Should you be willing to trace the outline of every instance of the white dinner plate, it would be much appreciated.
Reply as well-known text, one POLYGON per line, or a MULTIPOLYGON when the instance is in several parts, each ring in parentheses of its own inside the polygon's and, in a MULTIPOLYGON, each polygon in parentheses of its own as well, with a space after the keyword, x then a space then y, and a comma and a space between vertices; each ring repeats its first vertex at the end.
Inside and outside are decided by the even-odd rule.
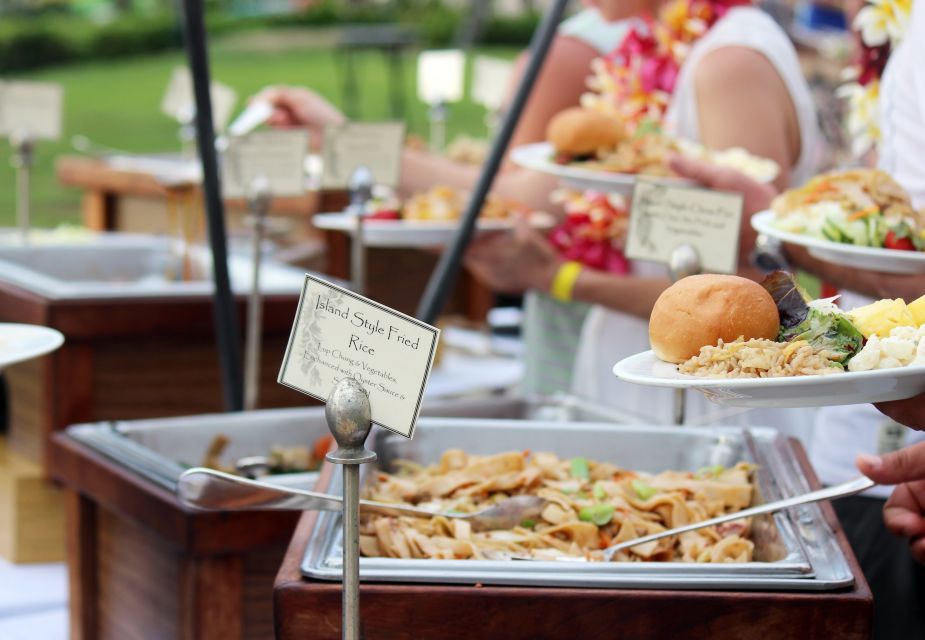
MULTIPOLYGON (((364 245, 375 247, 430 247, 446 245, 452 241, 459 226, 457 221, 373 220, 366 220, 363 227, 364 245)), ((355 231, 355 220, 353 215, 345 213, 319 213, 312 217, 313 225, 320 229, 338 231, 353 235, 355 231)), ((476 233, 485 233, 511 230, 516 222, 512 219, 481 219, 477 222, 476 233)), ((556 220, 551 214, 536 212, 529 217, 531 226, 538 229, 547 230, 555 226, 556 220)))
POLYGON ((698 390, 714 402, 725 405, 750 408, 799 408, 872 403, 903 399, 925 392, 925 366, 920 366, 857 372, 836 373, 827 375, 768 378, 709 378, 686 375, 677 371, 678 366, 659 360, 651 350, 623 359, 613 367, 614 375, 627 382, 651 386, 698 390))
MULTIPOLYGON (((513 162, 523 167, 559 177, 562 181, 573 188, 613 192, 629 197, 639 176, 635 174, 624 174, 570 165, 564 165, 554 162, 555 151, 551 144, 545 142, 518 146, 511 151, 511 158, 513 162)), ((644 176, 645 179, 677 185, 693 185, 693 181, 676 177, 660 177, 644 176)))
POLYGON ((860 246, 834 242, 808 235, 782 230, 772 225, 776 215, 773 211, 767 210, 755 214, 751 220, 752 227, 760 233, 787 243, 795 244, 807 248, 810 254, 823 261, 849 267, 890 273, 911 274, 925 273, 925 251, 910 251, 860 246))
POLYGON ((63 344, 64 336, 56 330, 38 325, 7 323, 0 323, 0 369, 8 366, 44 355, 55 350, 63 344))

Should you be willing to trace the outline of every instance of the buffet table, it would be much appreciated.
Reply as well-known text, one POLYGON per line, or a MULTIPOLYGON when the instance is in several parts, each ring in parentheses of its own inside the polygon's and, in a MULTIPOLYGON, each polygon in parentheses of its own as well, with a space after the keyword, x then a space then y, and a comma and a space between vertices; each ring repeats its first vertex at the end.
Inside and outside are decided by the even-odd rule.
MULTIPOLYGON (((83 190, 82 223, 91 230, 154 233, 175 233, 168 209, 202 199, 197 186, 170 187, 150 173, 117 169, 102 160, 83 156, 62 156, 56 162, 57 179, 64 185, 83 190)), ((271 203, 271 214, 293 222, 283 244, 290 245, 308 241, 323 243, 323 260, 317 260, 313 253, 299 263, 309 268, 324 268, 327 275, 349 279, 350 241, 346 234, 318 231, 311 226, 311 216, 318 211, 340 211, 349 204, 347 194, 339 191, 309 192, 298 198, 274 198, 271 203)), ((368 250, 367 284, 370 297, 403 312, 412 314, 436 262, 438 255, 413 249, 373 249, 368 250), (394 287, 394 277, 399 270, 403 275, 404 286, 394 287)), ((447 313, 459 313, 473 320, 483 320, 493 303, 493 294, 464 272, 447 307, 447 313)), ((226 200, 228 227, 230 231, 242 230, 247 212, 246 203, 239 199, 226 200)))
MULTIPOLYGON (((697 591, 546 588, 369 583, 361 584, 361 613, 363 634, 371 638, 438 637, 445 638, 636 638, 709 638, 713 640, 761 636, 764 640, 814 638, 869 639, 873 598, 830 505, 824 504, 824 513, 850 563, 855 581, 850 589, 828 592, 697 591)), ((295 640, 303 638, 340 638, 341 621, 341 584, 303 579, 300 568, 308 540, 316 523, 317 513, 304 512, 274 584, 274 619, 278 640, 295 640)), ((819 484, 801 447, 794 442, 800 464, 817 489, 819 484)), ((318 484, 323 487, 331 472, 328 466, 318 484)))
MULTIPOLYGON (((182 460, 165 461, 170 449, 194 465, 217 433, 227 436, 240 456, 242 443, 309 443, 328 431, 323 406, 302 409, 196 416, 180 419, 83 425, 52 436, 49 446, 51 476, 65 487, 66 523, 53 523, 67 535, 72 640, 122 640, 129 637, 168 638, 183 640, 223 640, 273 638, 273 582, 298 522, 298 513, 277 511, 206 513, 181 504, 174 492, 182 460), (132 432, 140 437, 119 438, 132 432)), ((484 396, 478 399, 438 400, 424 403, 423 413, 481 418, 493 417, 523 418, 538 413, 555 416, 559 420, 617 420, 600 408, 568 399, 529 402, 502 396, 484 396)))
POLYGON ((71 640, 99 640, 138 637, 198 640, 272 637, 271 598, 273 575, 280 562, 298 516, 292 512, 228 513, 195 512, 183 506, 175 495, 60 433, 51 441, 51 457, 54 476, 66 484, 67 539, 68 543, 71 640))
MULTIPOLYGON (((170 186, 150 173, 115 168, 103 160, 85 156, 61 156, 56 163, 56 174, 60 184, 83 190, 82 222, 88 229, 102 231, 125 231, 163 233, 168 231, 167 199, 171 197, 180 197, 185 190, 194 195, 197 201, 202 202, 198 187, 187 185, 170 186)), ((307 192, 304 196, 293 198, 273 198, 271 214, 294 218, 297 226, 302 226, 303 235, 311 230, 306 217, 319 209, 320 195, 316 192, 307 192)), ((230 199, 226 201, 229 229, 239 228, 248 207, 242 199, 230 199)))

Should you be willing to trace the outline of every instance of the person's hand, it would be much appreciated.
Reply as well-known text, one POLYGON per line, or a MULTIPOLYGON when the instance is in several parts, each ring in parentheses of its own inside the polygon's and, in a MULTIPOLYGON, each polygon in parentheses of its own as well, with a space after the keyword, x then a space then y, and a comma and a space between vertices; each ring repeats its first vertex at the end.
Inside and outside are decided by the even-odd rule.
POLYGON ((740 234, 740 262, 747 264, 753 250, 757 234, 752 228, 749 222, 752 215, 769 208, 772 200, 777 194, 776 188, 769 184, 761 183, 734 169, 723 167, 704 161, 680 155, 675 155, 669 158, 669 167, 679 176, 693 180, 710 189, 735 192, 740 193, 743 197, 743 219, 740 234))
POLYGON ((925 430, 925 394, 921 394, 907 399, 881 403, 875 405, 879 411, 899 423, 914 429, 925 430))
POLYGON ((253 97, 252 101, 262 100, 270 103, 275 110, 267 122, 270 126, 282 128, 291 127, 307 127, 317 134, 322 133, 325 126, 343 124, 347 119, 340 111, 324 98, 307 88, 280 85, 267 87, 253 97))
POLYGON ((896 486, 883 511, 885 525, 893 534, 909 539, 910 553, 920 563, 925 564, 925 441, 882 456, 858 455, 856 463, 861 472, 879 484, 896 486))
POLYGON ((476 278, 495 292, 507 294, 520 294, 530 289, 548 291, 562 261, 553 246, 540 234, 529 226, 525 219, 519 219, 513 233, 494 234, 475 240, 466 255, 465 265, 476 278))

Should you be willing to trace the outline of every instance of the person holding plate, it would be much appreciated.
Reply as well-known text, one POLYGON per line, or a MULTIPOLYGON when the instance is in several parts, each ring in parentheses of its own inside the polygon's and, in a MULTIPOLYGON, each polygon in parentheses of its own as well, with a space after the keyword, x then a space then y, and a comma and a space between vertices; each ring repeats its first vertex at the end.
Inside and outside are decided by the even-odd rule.
MULTIPOLYGON (((768 15, 740 0, 650 0, 639 8, 659 15, 646 31, 633 29, 616 50, 595 66, 598 92, 584 103, 642 128, 661 127, 668 133, 716 149, 741 147, 750 153, 776 162, 781 169, 775 183, 778 187, 802 183, 813 174, 821 140, 812 99, 790 40, 768 15)), ((642 263, 633 264, 629 274, 619 275, 593 267, 586 256, 564 256, 543 236, 523 226, 512 239, 503 236, 478 240, 469 251, 467 265, 473 274, 498 291, 506 293, 539 292, 560 300, 575 300, 596 305, 587 318, 575 364, 574 392, 657 422, 669 422, 672 417, 672 392, 641 388, 618 380, 610 373, 614 362, 648 347, 647 319, 656 299, 671 283, 665 267, 642 263)), ((773 410, 754 417, 754 423, 769 424, 801 437, 812 423, 812 410, 773 410)), ((692 397, 687 415, 700 419, 714 410, 704 400, 692 397)), ((602 1, 598 3, 603 14, 620 2, 602 1)))
MULTIPOLYGON (((857 468, 882 485, 867 493, 832 503, 870 584, 875 600, 874 625, 876 638, 925 637, 925 569, 909 560, 909 552, 920 562, 925 562, 925 435, 900 425, 925 429, 925 395, 906 400, 884 403, 876 408, 867 404, 821 408, 809 447, 810 459, 823 484, 837 484, 855 476, 857 468), (909 540, 909 547, 890 535, 888 530, 909 540)), ((896 24, 887 22, 892 33, 902 33, 908 20, 908 31, 891 56, 879 85, 881 118, 856 131, 882 131, 878 164, 907 190, 915 207, 925 206, 925 167, 920 150, 925 147, 925 73, 920 66, 925 57, 925 2, 917 2, 909 18, 898 3, 888 3, 883 9, 902 19, 896 24)), ((817 260, 801 247, 786 245, 771 258, 814 273, 834 284, 860 293, 847 294, 846 308, 867 302, 861 295, 915 299, 925 293, 925 276, 887 274, 850 268, 817 260)), ((677 172, 713 188, 743 192, 747 215, 767 208, 771 202, 766 186, 755 183, 742 175, 679 157, 671 163, 677 172)), ((742 243, 746 253, 754 245, 755 233, 744 224, 742 243)))
MULTIPOLYGON (((633 16, 639 9, 636 2, 608 3, 606 10, 598 10, 591 1, 585 1, 586 8, 561 23, 508 148, 544 141, 547 124, 554 115, 567 108, 577 106, 584 92, 592 61, 606 54, 622 41, 631 26, 639 24, 633 16)), ((527 393, 546 394, 570 389, 574 355, 588 306, 577 302, 543 309, 542 316, 551 329, 544 334, 556 336, 556 340, 530 339, 531 348, 526 352, 524 389, 527 393)), ((253 100, 267 100, 275 109, 268 123, 277 127, 307 126, 316 140, 321 141, 325 126, 346 122, 345 116, 321 96, 307 88, 277 86, 264 89, 253 100)), ((472 189, 482 168, 461 163, 423 149, 406 148, 402 153, 401 190, 406 195, 426 192, 437 184, 464 190, 472 189)), ((493 183, 493 194, 527 205, 535 210, 547 210, 550 205, 550 195, 556 184, 555 179, 537 172, 519 168, 507 161, 493 183)), ((506 91, 507 103, 512 99, 528 63, 528 51, 518 57, 506 91)))

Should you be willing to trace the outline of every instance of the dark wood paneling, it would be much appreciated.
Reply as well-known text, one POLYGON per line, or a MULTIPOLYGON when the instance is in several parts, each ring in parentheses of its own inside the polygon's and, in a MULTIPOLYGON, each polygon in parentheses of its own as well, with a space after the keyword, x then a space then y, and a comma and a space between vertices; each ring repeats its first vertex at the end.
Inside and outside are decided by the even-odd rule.
POLYGON ((144 527, 107 509, 99 509, 96 540, 97 552, 97 598, 96 602, 98 625, 96 637, 100 640, 152 640, 166 638, 181 638, 180 594, 180 559, 175 550, 144 527))
POLYGON ((275 572, 283 558, 299 514, 282 512, 214 513, 185 509, 173 495, 70 439, 66 434, 57 434, 52 441, 52 467, 56 478, 67 487, 69 495, 68 521, 72 630, 75 640, 174 638, 185 640, 264 640, 272 637, 272 589, 275 572))
POLYGON ((97 607, 98 586, 97 557, 97 512, 95 504, 77 492, 67 490, 65 494, 67 530, 66 537, 68 564, 69 596, 69 623, 71 640, 93 640, 98 624, 97 607))

